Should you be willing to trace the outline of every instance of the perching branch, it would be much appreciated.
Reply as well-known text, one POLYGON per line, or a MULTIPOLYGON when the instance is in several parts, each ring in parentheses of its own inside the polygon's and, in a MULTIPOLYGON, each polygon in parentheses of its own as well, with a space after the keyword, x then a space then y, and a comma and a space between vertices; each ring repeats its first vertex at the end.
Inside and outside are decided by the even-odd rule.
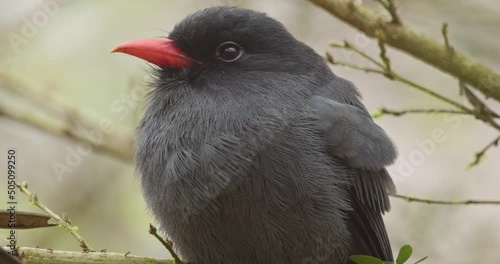
POLYGON ((64 220, 39 201, 37 195, 32 193, 28 189, 28 185, 25 181, 20 184, 16 183, 16 185, 22 193, 23 192, 28 198, 30 203, 36 206, 42 210, 55 220, 59 226, 65 229, 78 241, 80 246, 84 252, 89 252, 96 251, 76 232, 77 228, 76 226, 72 226, 67 216, 66 215, 64 220))
POLYGON ((408 202, 417 202, 429 204, 453 205, 500 205, 500 201, 498 200, 454 200, 456 201, 450 200, 439 200, 423 198, 414 197, 410 196, 395 194, 390 194, 390 196, 397 198, 402 199, 408 202))
MULTIPOLYGON (((18 247, 16 250, 18 257, 22 260, 24 264, 65 264, 69 263, 76 264, 110 264, 114 263, 125 264, 150 264, 154 263, 159 264, 174 264, 174 260, 160 259, 120 253, 100 252, 91 252, 87 253, 64 251, 60 251, 49 249, 22 247, 18 247)), ((4 247, 6 251, 11 249, 4 247)))
MULTIPOLYGON (((66 263, 114 263, 133 264, 152 263, 175 264, 184 264, 175 253, 172 248, 173 243, 168 241, 164 243, 170 243, 170 252, 175 260, 157 259, 149 257, 133 256, 128 253, 124 254, 120 253, 109 253, 104 250, 97 252, 79 235, 76 232, 77 226, 72 226, 68 216, 64 214, 60 217, 39 201, 37 195, 28 190, 28 183, 24 182, 20 184, 16 183, 16 187, 28 197, 30 203, 38 207, 50 216, 60 226, 67 230, 78 241, 83 252, 55 251, 51 249, 46 249, 22 247, 16 248, 16 255, 26 264, 38 263, 42 264, 51 263, 49 264, 66 263)), ((162 241, 161 237, 156 233, 156 229, 151 224, 149 232, 162 241)), ((4 248, 9 252, 10 248, 4 248)))
POLYGON ((451 53, 446 45, 427 36, 417 32, 408 25, 392 23, 393 19, 389 19, 385 16, 377 13, 354 1, 340 0, 308 0, 323 8, 339 19, 361 31, 371 37, 378 39, 383 39, 388 45, 406 52, 414 57, 427 63, 461 80, 477 89, 487 96, 491 97, 500 103, 500 75, 489 68, 479 63, 458 50, 451 53))
POLYGON ((159 240, 162 245, 166 248, 174 259, 174 263, 177 264, 185 264, 187 263, 181 260, 181 259, 176 253, 173 248, 173 243, 171 240, 167 239, 165 239, 158 234, 157 232, 157 228, 150 224, 149 229, 149 233, 159 240))

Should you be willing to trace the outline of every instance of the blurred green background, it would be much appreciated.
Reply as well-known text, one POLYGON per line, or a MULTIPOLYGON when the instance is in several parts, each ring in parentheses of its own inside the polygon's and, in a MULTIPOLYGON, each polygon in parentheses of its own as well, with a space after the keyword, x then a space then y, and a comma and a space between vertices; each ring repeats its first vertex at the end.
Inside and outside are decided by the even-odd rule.
MULTIPOLYGON (((143 109, 144 100, 131 100, 131 95, 145 95, 148 79, 147 64, 133 57, 109 53, 114 46, 126 40, 167 35, 176 23, 189 13, 213 5, 234 5, 263 11, 282 22, 294 36, 312 47, 322 55, 329 49, 329 41, 347 39, 374 55, 378 54, 377 44, 310 3, 302 0, 205 0, 135 1, 113 0, 90 1, 64 0, 0 0, 0 105, 28 116, 34 116, 50 124, 69 122, 83 114, 95 120, 109 119, 120 131, 133 132, 143 109), (58 109, 58 119, 40 109, 42 103, 64 101, 70 108, 58 109), (22 95, 5 86, 18 85, 32 89, 26 94, 22 95), (56 6, 52 11, 42 8, 48 4, 56 6), (126 106, 126 111, 117 111, 117 106, 126 106), (34 30, 25 29, 32 22, 34 30)), ((26 180, 42 202, 58 214, 67 213, 83 237, 97 249, 157 257, 167 257, 168 253, 148 232, 148 223, 154 221, 147 211, 132 163, 123 161, 105 153, 93 151, 63 173, 54 171, 58 164, 65 164, 68 154, 77 149, 75 141, 22 124, 0 114, 0 156, 5 158, 8 147, 16 147, 18 154, 18 181, 26 180)), ((470 118, 457 118, 435 115, 384 117, 376 121, 387 130, 399 148, 400 157, 397 163, 389 168, 401 194, 447 199, 500 199, 499 149, 492 149, 479 166, 466 170, 467 164, 473 159, 473 155, 496 136, 495 131, 470 118), (433 142, 426 151, 420 146, 428 142, 436 129, 445 131, 445 142, 433 142)), ((416 258, 429 255, 428 263, 500 263, 500 206, 442 206, 411 203, 392 199, 393 209, 385 218, 394 251, 405 244, 412 244, 416 258)), ((437 38, 441 37, 441 24, 448 21, 451 44, 498 72, 500 68, 500 6, 498 0, 400 0, 400 10, 403 20, 420 31, 437 38)), ((399 83, 389 81, 383 77, 340 67, 331 67, 337 74, 354 82, 363 94, 366 106, 371 110, 384 106, 394 109, 443 107, 440 103, 399 83)), ((457 80, 390 48, 389 53, 394 67, 399 73, 459 101, 457 80)), ((18 231, 18 245, 78 251, 79 245, 68 233, 59 228, 18 231)), ((336 59, 366 65, 362 59, 343 51, 333 51, 336 59)), ((24 195, 18 193, 19 210, 41 212, 28 203, 24 195)), ((6 206, 6 180, 0 180, 0 206, 6 206)), ((364 0, 364 4, 375 10, 383 11, 374 1, 364 0)), ((0 230, 0 240, 4 245, 8 230, 0 230)), ((130 138, 122 143, 125 147, 131 144, 130 138)), ((499 104, 492 104, 493 109, 500 110, 499 104)))

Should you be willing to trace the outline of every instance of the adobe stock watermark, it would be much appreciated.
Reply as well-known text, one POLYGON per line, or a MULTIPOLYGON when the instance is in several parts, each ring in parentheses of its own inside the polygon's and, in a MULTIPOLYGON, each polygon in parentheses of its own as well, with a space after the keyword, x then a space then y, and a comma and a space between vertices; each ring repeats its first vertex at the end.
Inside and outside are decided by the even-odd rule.
MULTIPOLYGON (((375 40, 368 37, 365 34, 358 32, 354 35, 352 42, 355 47, 361 50, 365 50, 366 49, 371 45, 378 42, 375 40)), ((352 56, 356 54, 356 53, 351 50, 345 49, 340 49, 338 52, 342 54, 343 58, 342 58, 344 62, 351 63, 355 63, 353 60, 352 56)))
POLYGON ((443 120, 446 125, 445 127, 435 127, 430 133, 429 137, 422 139, 417 139, 414 141, 415 149, 405 156, 400 156, 397 161, 396 165, 397 169, 397 176, 393 177, 395 182, 403 182, 412 175, 413 175, 417 168, 423 165, 426 159, 434 154, 438 146, 449 139, 449 133, 458 129, 463 125, 464 120, 470 119, 474 118, 469 115, 463 115, 447 114, 443 116, 443 120))
MULTIPOLYGON (((98 127, 87 129, 82 129, 81 132, 84 137, 88 141, 79 143, 73 147, 69 145, 65 145, 66 153, 64 162, 54 161, 51 165, 54 173, 59 181, 62 181, 64 176, 72 171, 81 164, 85 157, 89 156, 92 153, 94 146, 101 145, 104 141, 106 135, 111 135, 117 130, 116 126, 111 119, 104 118, 99 121, 98 127)), ((134 85, 134 88, 127 93, 123 94, 118 98, 112 101, 110 105, 110 110, 117 115, 119 120, 124 120, 138 108, 141 101, 147 96, 147 89, 140 85, 134 85)))
POLYGON ((39 31, 49 23, 51 19, 52 19, 59 14, 61 7, 71 2, 71 0, 45 0, 43 1, 37 1, 38 9, 34 12, 30 14, 32 15, 22 17, 22 24, 17 32, 9 32, 6 36, 10 45, 15 52, 15 53, 19 53, 22 46, 27 44, 31 39, 35 38, 39 31))

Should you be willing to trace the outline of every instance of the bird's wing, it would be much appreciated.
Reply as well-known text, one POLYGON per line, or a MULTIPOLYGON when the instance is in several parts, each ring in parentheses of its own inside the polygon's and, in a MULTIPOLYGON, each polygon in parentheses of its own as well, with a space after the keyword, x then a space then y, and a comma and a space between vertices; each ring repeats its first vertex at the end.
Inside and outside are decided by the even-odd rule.
POLYGON ((326 137, 327 143, 333 155, 346 161, 350 167, 371 170, 375 170, 383 168, 393 162, 397 155, 396 151, 392 142, 381 127, 374 123, 371 117, 364 110, 352 105, 346 103, 342 103, 318 96, 314 96, 312 99, 316 110, 320 118, 322 127, 326 137))
POLYGON ((335 159, 345 163, 353 173, 353 186, 350 191, 352 210, 348 214, 348 224, 353 239, 354 253, 374 256, 386 260, 393 260, 390 245, 382 218, 382 214, 390 209, 388 193, 395 192, 395 187, 385 167, 393 162, 397 155, 396 149, 384 130, 375 123, 363 107, 355 106, 359 101, 353 103, 349 102, 342 103, 320 96, 312 97, 314 107, 320 119, 320 125, 330 153, 335 159))

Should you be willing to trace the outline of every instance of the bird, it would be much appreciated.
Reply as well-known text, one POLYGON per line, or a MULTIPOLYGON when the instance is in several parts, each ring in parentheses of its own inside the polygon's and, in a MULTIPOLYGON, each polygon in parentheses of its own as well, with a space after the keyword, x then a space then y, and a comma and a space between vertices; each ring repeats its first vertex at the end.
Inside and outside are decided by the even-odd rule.
MULTIPOLYGON (((0 247, 0 263, 5 264, 21 264, 20 260, 15 256, 2 247, 0 247)), ((11 250, 11 252, 15 252, 17 250, 11 250)))
POLYGON ((281 23, 262 12, 235 7, 218 6, 199 10, 180 21, 166 37, 150 38, 127 41, 115 47, 112 51, 135 56, 150 63, 152 77, 145 112, 136 129, 135 162, 146 204, 164 233, 173 241, 175 249, 186 262, 195 264, 216 263, 246 264, 349 263, 351 255, 369 255, 385 261, 394 260, 382 215, 390 209, 389 193, 395 192, 395 186, 386 168, 397 159, 397 151, 394 143, 383 129, 374 122, 361 100, 361 95, 353 83, 334 74, 323 57, 294 37, 281 23))

